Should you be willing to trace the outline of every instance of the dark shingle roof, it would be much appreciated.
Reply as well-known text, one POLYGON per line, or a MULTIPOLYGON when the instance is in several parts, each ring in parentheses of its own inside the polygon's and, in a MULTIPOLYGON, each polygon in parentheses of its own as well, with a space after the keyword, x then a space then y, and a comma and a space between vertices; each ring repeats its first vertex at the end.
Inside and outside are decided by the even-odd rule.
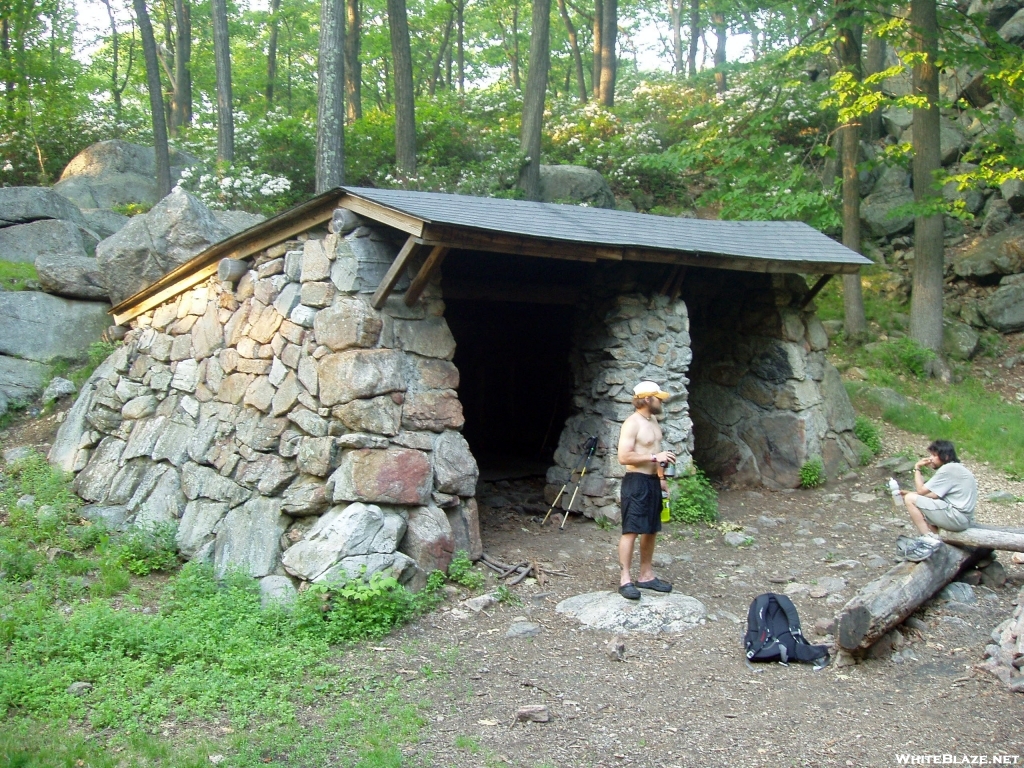
POLYGON ((661 250, 787 262, 814 262, 826 264, 869 265, 873 262, 801 222, 766 221, 726 221, 676 218, 578 206, 445 194, 369 188, 345 187, 345 192, 434 224, 544 239, 604 246, 661 250))

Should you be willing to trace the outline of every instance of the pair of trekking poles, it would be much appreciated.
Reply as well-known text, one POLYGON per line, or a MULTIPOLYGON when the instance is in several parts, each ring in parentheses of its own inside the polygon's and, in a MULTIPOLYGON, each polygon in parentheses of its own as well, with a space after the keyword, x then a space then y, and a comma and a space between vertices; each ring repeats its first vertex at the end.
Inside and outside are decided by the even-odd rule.
POLYGON ((580 489, 581 485, 597 446, 598 440, 597 436, 590 436, 583 447, 583 451, 568 479, 563 485, 551 505, 541 524, 542 526, 546 524, 553 510, 558 504, 570 484, 575 484, 561 524, 558 530, 563 530, 568 517, 580 489), (578 475, 577 480, 573 481, 573 475, 578 475))

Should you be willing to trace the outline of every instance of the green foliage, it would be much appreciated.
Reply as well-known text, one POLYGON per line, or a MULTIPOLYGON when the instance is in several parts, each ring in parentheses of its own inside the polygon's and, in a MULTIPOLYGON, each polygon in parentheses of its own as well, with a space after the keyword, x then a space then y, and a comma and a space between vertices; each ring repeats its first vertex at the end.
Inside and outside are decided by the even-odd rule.
POLYGON ((131 203, 116 204, 112 206, 112 210, 123 215, 131 217, 147 213, 151 210, 153 206, 147 203, 139 203, 129 202, 131 203))
POLYGON ((0 261, 0 290, 13 291, 26 290, 26 284, 32 282, 38 283, 38 275, 33 263, 0 261))
POLYGON ((815 488, 825 483, 826 479, 823 461, 821 458, 816 456, 804 463, 800 470, 800 485, 804 488, 815 488))
POLYGON ((870 419, 862 415, 858 415, 855 420, 854 431, 855 436, 870 449, 873 456, 880 454, 882 450, 881 431, 870 419))
POLYGON ((595 518, 595 522, 599 529, 605 531, 609 531, 614 529, 615 525, 608 517, 602 514, 595 518))
POLYGON ((923 347, 916 341, 908 337, 878 343, 871 352, 876 361, 889 371, 898 374, 909 374, 918 379, 924 379, 928 377, 929 363, 936 358, 936 353, 923 347))
POLYGON ((699 523, 713 524, 718 518, 718 499, 717 492, 703 471, 695 468, 695 473, 669 481, 671 506, 673 520, 692 525, 699 523))
POLYGON ((495 592, 496 599, 500 603, 512 606, 518 606, 524 604, 521 598, 513 592, 509 586, 505 584, 500 584, 495 592))
POLYGON ((485 582, 485 577, 473 568, 473 564, 465 550, 459 550, 454 555, 448 569, 448 576, 453 582, 474 590, 481 588, 485 582))
POLYGON ((165 523, 149 527, 133 527, 119 538, 113 553, 113 561, 132 574, 144 576, 154 571, 169 571, 178 567, 176 536, 177 526, 173 523, 165 523))

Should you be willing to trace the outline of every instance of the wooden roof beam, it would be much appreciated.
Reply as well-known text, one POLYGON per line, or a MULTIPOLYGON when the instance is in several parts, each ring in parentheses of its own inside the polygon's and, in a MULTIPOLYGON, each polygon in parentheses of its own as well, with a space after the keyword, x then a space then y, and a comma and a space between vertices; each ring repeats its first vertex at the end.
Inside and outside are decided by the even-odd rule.
POLYGON ((392 263, 372 297, 371 304, 374 309, 381 309, 395 286, 405 271, 413 256, 419 252, 423 245, 415 236, 409 235, 395 259, 392 263))
POLYGON ((407 290, 404 299, 406 306, 412 307, 420 297, 432 276, 440 266, 449 250, 448 246, 440 245, 435 245, 431 251, 407 290))

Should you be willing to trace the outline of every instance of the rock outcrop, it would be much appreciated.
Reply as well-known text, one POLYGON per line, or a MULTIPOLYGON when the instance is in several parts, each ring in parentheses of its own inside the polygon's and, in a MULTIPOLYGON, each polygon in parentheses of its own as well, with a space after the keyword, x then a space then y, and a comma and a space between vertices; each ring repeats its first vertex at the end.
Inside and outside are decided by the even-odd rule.
POLYGON ((602 208, 615 209, 615 199, 608 184, 598 171, 583 166, 567 165, 540 165, 540 190, 541 200, 545 202, 568 202, 602 208))

